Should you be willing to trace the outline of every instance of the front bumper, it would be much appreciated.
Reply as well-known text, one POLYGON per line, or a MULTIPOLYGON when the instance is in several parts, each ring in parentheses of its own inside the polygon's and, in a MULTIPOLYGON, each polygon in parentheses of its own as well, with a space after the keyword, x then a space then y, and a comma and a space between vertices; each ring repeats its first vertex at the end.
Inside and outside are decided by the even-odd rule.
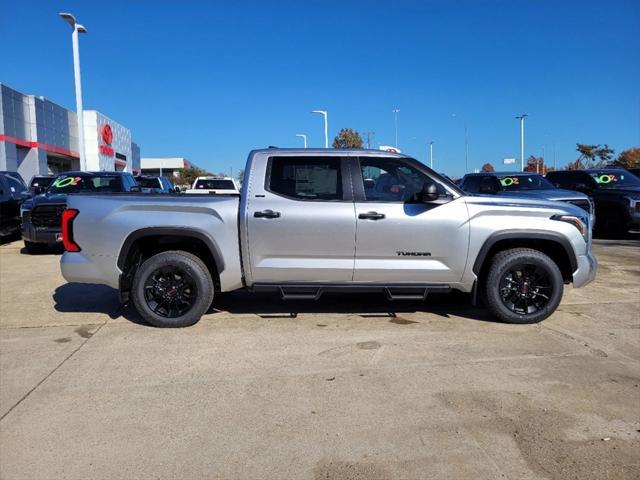
POLYGON ((595 279, 597 271, 597 260, 591 251, 586 255, 577 256, 577 262, 578 268, 573 273, 573 284, 574 288, 580 288, 590 283, 595 279))
POLYGON ((53 244, 61 242, 62 240, 61 228, 34 227, 33 224, 27 222, 23 222, 20 227, 22 238, 27 241, 35 243, 42 243, 53 244))

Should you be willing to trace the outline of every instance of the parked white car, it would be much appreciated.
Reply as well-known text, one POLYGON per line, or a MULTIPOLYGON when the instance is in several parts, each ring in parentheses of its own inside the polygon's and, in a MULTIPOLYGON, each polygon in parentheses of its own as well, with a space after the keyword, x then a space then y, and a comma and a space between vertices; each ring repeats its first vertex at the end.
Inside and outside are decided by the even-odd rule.
POLYGON ((239 193, 240 191, 239 186, 233 178, 229 177, 218 177, 208 176, 206 177, 197 177, 193 184, 191 189, 186 190, 186 193, 209 194, 209 193, 220 194, 239 193))

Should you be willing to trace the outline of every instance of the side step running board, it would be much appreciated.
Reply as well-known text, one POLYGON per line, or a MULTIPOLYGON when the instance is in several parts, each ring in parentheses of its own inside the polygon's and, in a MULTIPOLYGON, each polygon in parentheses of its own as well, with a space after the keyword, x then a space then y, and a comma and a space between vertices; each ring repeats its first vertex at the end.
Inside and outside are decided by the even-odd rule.
POLYGON ((321 296, 323 292, 323 287, 299 288, 288 288, 282 285, 279 289, 281 296, 282 300, 318 300, 321 296))
POLYGON ((318 300, 325 293, 329 292, 334 293, 338 292, 342 293, 363 292, 379 292, 385 294, 388 300, 393 301, 400 301, 404 300, 415 301, 424 301, 429 293, 446 293, 452 289, 447 285, 439 284, 424 284, 420 285, 410 284, 311 284, 254 284, 250 289, 257 292, 278 292, 283 300, 318 300))

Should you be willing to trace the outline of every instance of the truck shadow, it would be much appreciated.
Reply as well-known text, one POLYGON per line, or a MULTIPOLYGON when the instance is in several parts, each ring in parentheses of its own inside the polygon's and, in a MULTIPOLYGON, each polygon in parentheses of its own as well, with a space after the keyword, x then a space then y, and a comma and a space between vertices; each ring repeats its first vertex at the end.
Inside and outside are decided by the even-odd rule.
MULTIPOLYGON (((262 318, 294 318, 299 314, 321 313, 330 314, 355 314, 364 317, 389 317, 393 320, 396 314, 411 313, 424 313, 446 318, 453 316, 479 321, 497 322, 485 308, 471 306, 469 295, 454 291, 447 294, 430 294, 426 301, 390 301, 380 294, 365 293, 343 294, 326 294, 316 301, 284 301, 276 294, 239 291, 217 295, 213 305, 208 312, 208 317, 215 321, 215 316, 219 314, 254 314, 262 318)), ((57 288, 53 295, 55 311, 69 313, 103 313, 114 319, 121 317, 136 324, 147 325, 131 305, 120 307, 117 290, 103 285, 68 283, 57 288)))

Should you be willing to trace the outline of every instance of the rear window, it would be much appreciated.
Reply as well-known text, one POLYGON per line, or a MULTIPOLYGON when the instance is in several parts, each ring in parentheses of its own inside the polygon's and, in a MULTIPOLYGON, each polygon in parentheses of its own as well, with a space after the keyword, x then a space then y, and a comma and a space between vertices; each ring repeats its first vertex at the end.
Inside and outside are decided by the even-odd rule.
POLYGON ((136 180, 139 186, 143 188, 161 188, 158 178, 151 178, 137 177, 136 180))
POLYGON ((117 176, 107 176, 97 175, 93 176, 83 175, 72 176, 66 175, 60 175, 53 181, 48 190, 49 193, 69 193, 92 192, 122 192, 123 190, 121 178, 117 176))
POLYGON ((218 190, 235 190, 235 186, 233 181, 229 180, 219 179, 209 179, 205 180, 199 180, 196 182, 195 189, 218 190))
POLYGON ((31 183, 31 187, 47 187, 53 182, 54 178, 55 177, 34 177, 31 183))
POLYGON ((268 190, 278 194, 303 200, 343 200, 341 173, 340 169, 341 159, 337 157, 326 157, 322 158, 314 157, 275 157, 270 159, 270 172, 268 180, 268 190))

